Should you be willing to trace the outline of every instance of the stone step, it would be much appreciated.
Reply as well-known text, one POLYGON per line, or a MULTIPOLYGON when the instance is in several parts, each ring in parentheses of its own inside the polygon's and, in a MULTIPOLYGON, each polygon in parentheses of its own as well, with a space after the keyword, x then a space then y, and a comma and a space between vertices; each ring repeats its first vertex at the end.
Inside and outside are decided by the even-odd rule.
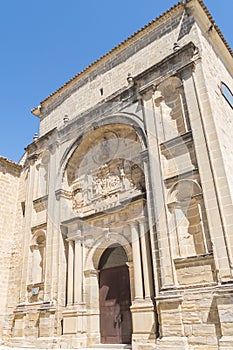
MULTIPOLYGON (((129 344, 95 344, 91 346, 93 347, 85 348, 79 348, 79 350, 92 350, 96 349, 101 350, 131 350, 132 348, 133 347, 129 344)), ((29 346, 21 345, 23 346, 17 346, 15 343, 14 345, 16 346, 11 347, 0 345, 0 350, 15 350, 24 349, 31 350, 35 350, 35 346, 34 348, 29 346)), ((65 350, 65 348, 60 348, 58 347, 57 349, 61 349, 65 350)), ((55 349, 57 348, 53 348, 55 349)))
POLYGON ((129 344, 95 344, 88 348, 82 348, 82 350, 91 350, 95 349, 102 350, 131 350, 132 348, 133 347, 129 344))

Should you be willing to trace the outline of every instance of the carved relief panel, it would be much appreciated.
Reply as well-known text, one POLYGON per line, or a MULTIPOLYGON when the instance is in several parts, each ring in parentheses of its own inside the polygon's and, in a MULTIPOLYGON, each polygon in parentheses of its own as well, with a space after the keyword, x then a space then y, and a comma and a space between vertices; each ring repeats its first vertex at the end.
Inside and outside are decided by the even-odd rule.
POLYGON ((114 125, 114 129, 110 130, 105 127, 96 130, 90 133, 77 149, 71 158, 67 170, 67 177, 70 190, 72 194, 73 210, 81 216, 88 215, 109 208, 117 207, 123 202, 143 193, 145 189, 145 184, 143 166, 140 158, 141 146, 137 135, 132 127, 125 127, 118 125, 114 125))

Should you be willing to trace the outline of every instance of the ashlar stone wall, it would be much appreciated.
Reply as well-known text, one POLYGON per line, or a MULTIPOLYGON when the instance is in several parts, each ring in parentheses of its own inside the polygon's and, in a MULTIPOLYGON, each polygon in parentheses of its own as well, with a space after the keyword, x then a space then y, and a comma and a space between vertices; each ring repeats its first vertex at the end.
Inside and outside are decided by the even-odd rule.
MULTIPOLYGON (((20 248, 19 247, 21 239, 18 229, 19 221, 17 222, 18 215, 22 210, 21 203, 18 202, 19 196, 18 198, 20 180, 21 166, 10 161, 0 156, 0 264, 1 268, 0 281, 0 337, 6 332, 9 327, 6 316, 7 310, 8 298, 13 302, 15 294, 15 290, 19 290, 19 284, 12 279, 12 265, 17 267, 18 279, 20 276, 17 261, 19 257, 20 248), (12 291, 9 298, 9 291, 12 291)), ((16 305, 16 300, 14 306, 16 305)))
POLYGON ((107 54, 105 57, 95 64, 95 68, 90 68, 82 73, 73 80, 69 87, 60 91, 58 97, 56 94, 42 104, 41 113, 40 133, 41 137, 54 127, 62 127, 65 114, 71 120, 75 118, 90 109, 101 101, 105 100, 117 91, 127 86, 127 77, 129 73, 133 76, 138 75, 150 67, 161 61, 169 55, 173 53, 175 41, 178 41, 181 47, 191 41, 196 42, 198 38, 193 16, 187 14, 181 4, 173 9, 168 16, 164 16, 155 22, 149 27, 130 40, 126 45, 123 43, 117 47, 117 55, 107 54), (103 89, 101 94, 100 89, 103 89))

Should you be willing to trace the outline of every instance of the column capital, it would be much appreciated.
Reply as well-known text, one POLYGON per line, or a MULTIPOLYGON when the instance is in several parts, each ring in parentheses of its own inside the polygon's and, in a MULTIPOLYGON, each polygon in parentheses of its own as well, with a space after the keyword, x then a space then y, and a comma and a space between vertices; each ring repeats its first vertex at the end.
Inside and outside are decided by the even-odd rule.
POLYGON ((147 224, 148 223, 148 219, 144 216, 140 216, 142 217, 137 218, 138 223, 141 224, 147 224))
POLYGON ((140 237, 145 236, 145 235, 148 231, 149 230, 149 226, 148 221, 146 217, 141 217, 138 219, 139 227, 139 235, 140 237))
POLYGON ((143 161, 148 162, 149 158, 149 154, 148 149, 146 149, 142 151, 141 150, 140 155, 143 161))
POLYGON ((197 62, 193 61, 191 62, 187 65, 183 67, 178 70, 177 71, 176 75, 183 83, 184 78, 186 78, 192 75, 192 74, 195 70, 196 67, 196 63, 197 62))
POLYGON ((27 161, 30 166, 36 165, 35 164, 38 159, 38 154, 35 153, 33 154, 29 156, 28 155, 27 161))
POLYGON ((156 86, 153 84, 149 84, 151 85, 148 85, 144 87, 139 90, 139 94, 143 100, 147 100, 151 99, 156 89, 156 86))
POLYGON ((69 241, 69 240, 74 241, 79 240, 83 240, 83 238, 82 233, 80 229, 78 229, 77 232, 74 232, 68 233, 66 240, 69 241))
POLYGON ((74 236, 73 239, 75 242, 83 242, 84 238, 83 236, 74 236))
POLYGON ((97 277, 98 277, 100 270, 94 269, 88 269, 90 270, 86 270, 85 269, 84 274, 86 277, 92 277, 90 276, 97 277))
POLYGON ((138 228, 138 221, 136 220, 134 221, 127 222, 129 223, 127 224, 131 227, 129 228, 138 228))
POLYGON ((126 263, 126 264, 130 270, 131 269, 133 268, 133 261, 129 261, 127 262, 126 263))
POLYGON ((160 103, 164 100, 164 96, 162 95, 161 91, 160 91, 156 89, 156 91, 154 93, 153 97, 155 106, 158 107, 159 107, 160 103))

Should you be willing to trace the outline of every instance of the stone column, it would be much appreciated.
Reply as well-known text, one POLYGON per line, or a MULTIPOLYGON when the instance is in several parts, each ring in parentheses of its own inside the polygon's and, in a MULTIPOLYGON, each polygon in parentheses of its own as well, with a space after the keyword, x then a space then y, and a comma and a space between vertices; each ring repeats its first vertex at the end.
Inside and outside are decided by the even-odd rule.
MULTIPOLYGON (((214 184, 214 189, 210 188, 208 176, 205 177, 205 181, 209 186, 209 192, 207 196, 213 208, 215 208, 215 204, 212 200, 211 195, 215 194, 222 227, 221 235, 223 234, 228 259, 231 271, 231 276, 222 279, 223 283, 230 280, 232 281, 233 273, 233 237, 232 233, 233 229, 232 213, 233 211, 232 196, 228 179, 226 174, 227 166, 223 157, 222 149, 226 147, 230 150, 231 146, 220 138, 221 137, 217 130, 216 124, 216 120, 219 116, 215 112, 212 107, 207 89, 205 74, 204 74, 201 60, 197 60, 195 67, 192 72, 192 75, 189 80, 192 79, 196 94, 196 99, 200 112, 200 122, 202 125, 203 131, 203 135, 205 139, 210 168, 212 175, 212 180, 214 184)), ((198 147, 202 148, 197 141, 198 147)), ((202 186, 203 184, 203 178, 202 180, 202 186)))
POLYGON ((85 299, 87 307, 87 322, 86 331, 88 335, 88 340, 90 344, 100 343, 100 320, 99 297, 99 285, 98 281, 99 271, 94 269, 84 271, 85 281, 85 288, 86 286, 85 294, 86 292, 85 299))
POLYGON ((154 347, 155 338, 155 334, 154 327, 156 322, 153 302, 149 298, 151 293, 150 288, 149 268, 147 258, 147 253, 148 253, 146 245, 145 228, 142 220, 139 226, 137 222, 130 223, 131 228, 132 232, 132 249, 133 257, 134 279, 135 297, 130 309, 131 309, 133 330, 132 335, 132 344, 137 344, 140 348, 139 344, 144 344, 140 347, 149 349, 154 347), (140 231, 141 237, 139 237, 139 227, 140 231), (144 280, 144 286, 142 285, 144 280), (143 275, 142 272, 142 267, 143 269, 143 275), (146 298, 145 300, 144 295, 146 298))
MULTIPOLYGON (((211 153, 209 147, 213 147, 209 141, 208 143, 208 133, 216 133, 215 127, 213 124, 213 118, 209 109, 209 105, 205 111, 205 117, 204 119, 201 110, 200 98, 198 95, 197 88, 202 91, 206 91, 205 83, 203 79, 203 75, 200 61, 194 66, 192 66, 187 69, 180 72, 183 81, 190 121, 195 147, 195 151, 198 163, 198 166, 202 184, 203 194, 205 201, 205 206, 207 215, 210 234, 213 244, 216 267, 219 271, 220 281, 226 281, 231 279, 231 257, 227 233, 224 227, 220 204, 218 194, 220 186, 217 186, 214 176, 213 165, 215 170, 220 169, 222 166, 211 160, 211 153), (206 117, 208 116, 208 126, 204 125, 206 117), (198 81, 198 85, 196 88, 196 81, 198 81)), ((214 148, 214 152, 219 152, 219 147, 214 148)), ((221 157, 217 159, 221 162, 221 157)), ((207 93, 206 97, 205 101, 207 101, 207 93)), ((215 141, 217 143, 217 135, 215 141)))
POLYGON ((147 198, 146 202, 147 204, 148 219, 149 229, 149 236, 151 243, 151 255, 153 267, 152 269, 154 274, 153 278, 154 278, 155 291, 155 295, 159 290, 159 279, 157 271, 158 271, 157 260, 155 252, 156 251, 156 247, 155 240, 156 240, 155 233, 155 214, 153 198, 151 179, 151 176, 149 170, 149 163, 148 152, 149 151, 145 150, 141 152, 141 155, 143 162, 144 171, 146 188, 147 198))
POLYGON ((125 264, 128 266, 129 273, 130 285, 131 297, 131 301, 133 301, 135 297, 134 279, 133 274, 133 261, 130 261, 125 264))
POLYGON ((139 218, 139 223, 141 246, 142 261, 143 269, 144 290, 144 293, 145 299, 149 299, 153 296, 152 279, 151 260, 151 256, 149 244, 148 239, 148 235, 146 227, 146 222, 145 218, 139 218))
POLYGON ((48 141, 48 148, 46 154, 48 165, 48 192, 47 215, 47 224, 46 247, 46 252, 45 256, 46 262, 45 277, 44 296, 44 300, 54 301, 58 300, 58 291, 60 287, 59 282, 59 255, 61 250, 63 249, 62 244, 62 239, 60 229, 60 212, 59 203, 56 199, 55 190, 56 190, 57 174, 57 168, 59 156, 58 146, 59 148, 58 142, 55 142, 56 137, 55 133, 51 137, 50 141, 48 141))
POLYGON ((183 86, 182 82, 180 80, 180 83, 177 89, 179 95, 181 108, 182 109, 183 123, 184 121, 185 130, 187 133, 190 129, 190 125, 188 116, 187 111, 186 109, 185 111, 185 98, 183 86))
POLYGON ((67 303, 68 305, 72 305, 73 303, 73 292, 74 274, 74 257, 73 240, 69 239, 68 242, 69 246, 68 247, 68 270, 67 289, 67 303))
POLYGON ((138 229, 138 223, 136 222, 130 222, 131 233, 132 241, 133 262, 134 272, 134 284, 135 296, 135 300, 140 299, 138 300, 143 299, 143 286, 142 267, 141 256, 138 229))
POLYGON ((209 248, 207 242, 207 238, 205 232, 204 219, 203 221, 202 209, 201 205, 198 201, 197 203, 199 216, 200 218, 200 222, 201 230, 202 234, 203 242, 205 253, 208 253, 209 252, 209 248))
POLYGON ((76 237, 75 240, 75 247, 74 266, 74 303, 82 303, 83 299, 82 293, 83 285, 83 251, 82 242, 80 237, 76 237))
MULTIPOLYGON (((161 160, 158 135, 162 133, 161 126, 161 105, 162 98, 160 94, 155 95, 155 92, 151 86, 151 90, 145 93, 142 93, 144 117, 144 122, 148 137, 148 155, 149 160, 148 164, 149 170, 149 176, 151 180, 151 187, 150 191, 152 192, 151 198, 153 202, 154 218, 153 216, 154 224, 156 231, 156 240, 160 242, 159 257, 161 276, 161 284, 159 287, 163 289, 174 287, 174 275, 170 249, 170 245, 168 231, 165 204, 164 183, 161 166, 161 160)), ((152 258, 155 265, 155 257, 152 258)), ((154 252, 157 247, 153 247, 154 252)))

